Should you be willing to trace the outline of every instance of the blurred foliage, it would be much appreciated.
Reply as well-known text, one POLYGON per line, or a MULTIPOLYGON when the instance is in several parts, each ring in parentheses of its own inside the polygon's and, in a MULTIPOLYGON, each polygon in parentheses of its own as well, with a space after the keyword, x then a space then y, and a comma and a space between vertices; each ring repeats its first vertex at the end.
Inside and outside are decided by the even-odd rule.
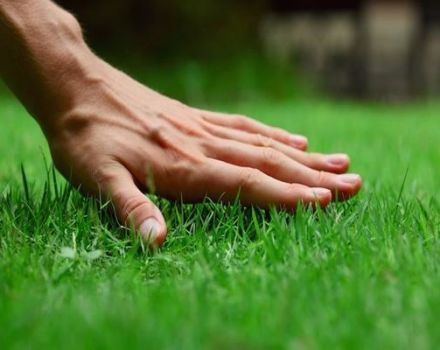
MULTIPOLYGON (((195 59, 182 59, 171 62, 163 61, 148 57, 137 52, 126 55, 114 51, 103 54, 104 59, 142 83, 162 93, 186 103, 195 106, 204 107, 253 102, 271 102, 310 97, 316 93, 310 84, 303 80, 294 70, 292 66, 275 63, 252 52, 241 51, 227 58, 215 58, 199 60, 195 59)), ((0 78, 0 100, 4 98, 11 98, 11 94, 0 78)))
POLYGON ((162 93, 194 106, 207 106, 223 104, 270 101, 281 101, 294 98, 303 98, 314 94, 313 88, 296 74, 293 66, 275 63, 251 52, 240 51, 240 52, 226 59, 209 59, 199 60, 193 59, 179 60, 172 63, 166 62, 148 61, 141 55, 133 57, 129 60, 121 56, 106 56, 105 59, 141 82, 162 93))
POLYGON ((228 56, 232 50, 238 50, 244 47, 255 47, 258 42, 258 25, 262 16, 266 13, 269 5, 267 0, 246 0, 242 1, 226 0, 220 1, 198 0, 188 0, 184 1, 174 0, 163 1, 159 0, 97 0, 92 2, 84 0, 59 0, 57 2, 77 15, 84 28, 87 38, 91 45, 99 50, 107 50, 117 48, 135 49, 145 54, 169 58, 175 55, 191 57, 209 57, 228 56))

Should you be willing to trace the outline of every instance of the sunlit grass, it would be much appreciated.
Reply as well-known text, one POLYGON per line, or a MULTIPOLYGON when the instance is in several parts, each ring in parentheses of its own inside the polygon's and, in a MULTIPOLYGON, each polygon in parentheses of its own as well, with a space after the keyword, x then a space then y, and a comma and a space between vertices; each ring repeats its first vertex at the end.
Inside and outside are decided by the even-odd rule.
POLYGON ((196 205, 186 205, 155 199, 166 217, 170 232, 165 246, 158 252, 144 251, 132 234, 118 225, 107 205, 83 198, 52 172, 46 145, 36 125, 10 96, 0 99, 0 325, 0 343, 3 348, 250 348, 435 348, 440 341, 438 315, 440 311, 440 242, 440 160, 438 103, 388 106, 301 99, 285 102, 250 101, 225 104, 214 108, 250 114, 262 120, 309 136, 312 149, 327 152, 348 151, 353 159, 352 171, 362 173, 365 183, 363 192, 350 202, 333 204, 325 211, 300 208, 293 215, 273 210, 267 212, 238 205, 226 206, 209 202, 196 205))

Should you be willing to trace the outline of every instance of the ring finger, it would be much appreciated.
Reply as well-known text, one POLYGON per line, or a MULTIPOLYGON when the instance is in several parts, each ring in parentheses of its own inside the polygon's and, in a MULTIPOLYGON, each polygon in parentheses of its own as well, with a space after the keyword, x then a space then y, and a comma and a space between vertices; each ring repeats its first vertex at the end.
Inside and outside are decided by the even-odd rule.
POLYGON ((360 176, 355 174, 344 174, 340 175, 312 169, 290 158, 281 152, 269 147, 261 147, 243 144, 239 142, 231 140, 218 140, 211 143, 207 156, 232 164, 247 167, 258 169, 268 175, 281 181, 288 183, 295 183, 313 187, 322 187, 330 189, 336 196, 343 199, 348 198, 354 195, 360 190, 362 183, 360 176))

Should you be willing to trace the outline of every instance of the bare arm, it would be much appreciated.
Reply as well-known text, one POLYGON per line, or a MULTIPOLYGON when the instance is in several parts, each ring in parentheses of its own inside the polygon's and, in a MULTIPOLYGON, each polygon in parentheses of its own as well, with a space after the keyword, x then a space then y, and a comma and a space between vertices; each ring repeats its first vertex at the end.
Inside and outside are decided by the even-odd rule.
POLYGON ((230 201, 240 192, 242 203, 267 207, 272 205, 292 210, 300 202, 327 206, 335 192, 346 199, 357 193, 362 185, 359 175, 345 174, 350 161, 345 154, 328 155, 306 153, 307 142, 305 138, 265 125, 243 116, 229 115, 196 109, 161 95, 137 82, 100 59, 89 49, 84 41, 79 24, 73 16, 48 0, 0 0, 0 74, 10 88, 39 123, 47 138, 55 164, 65 177, 84 192, 96 196, 104 194, 110 198, 121 221, 136 228, 146 240, 161 244, 166 236, 166 224, 160 210, 143 194, 143 190, 154 190, 163 197, 193 202, 202 200, 206 195, 215 200, 230 201))
POLYGON ((74 17, 51 2, 46 0, 0 0, 0 64, 0 74, 10 88, 30 112, 40 123, 44 127, 52 124, 49 120, 62 113, 64 109, 69 108, 71 91, 79 88, 78 80, 87 79, 86 63, 93 55, 88 49, 83 40, 80 26, 74 17))

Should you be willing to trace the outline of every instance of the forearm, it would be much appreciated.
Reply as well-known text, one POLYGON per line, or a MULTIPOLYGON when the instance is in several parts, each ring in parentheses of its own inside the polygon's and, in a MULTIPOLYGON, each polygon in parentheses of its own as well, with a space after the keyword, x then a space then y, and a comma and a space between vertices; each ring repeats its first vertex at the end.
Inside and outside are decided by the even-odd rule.
POLYGON ((81 87, 75 86, 82 77, 88 73, 85 72, 86 62, 95 58, 84 42, 79 24, 73 16, 48 0, 0 0, 0 75, 9 87, 25 106, 28 110, 42 125, 44 130, 53 121, 48 119, 53 118, 69 107, 72 102, 72 91, 81 87))

